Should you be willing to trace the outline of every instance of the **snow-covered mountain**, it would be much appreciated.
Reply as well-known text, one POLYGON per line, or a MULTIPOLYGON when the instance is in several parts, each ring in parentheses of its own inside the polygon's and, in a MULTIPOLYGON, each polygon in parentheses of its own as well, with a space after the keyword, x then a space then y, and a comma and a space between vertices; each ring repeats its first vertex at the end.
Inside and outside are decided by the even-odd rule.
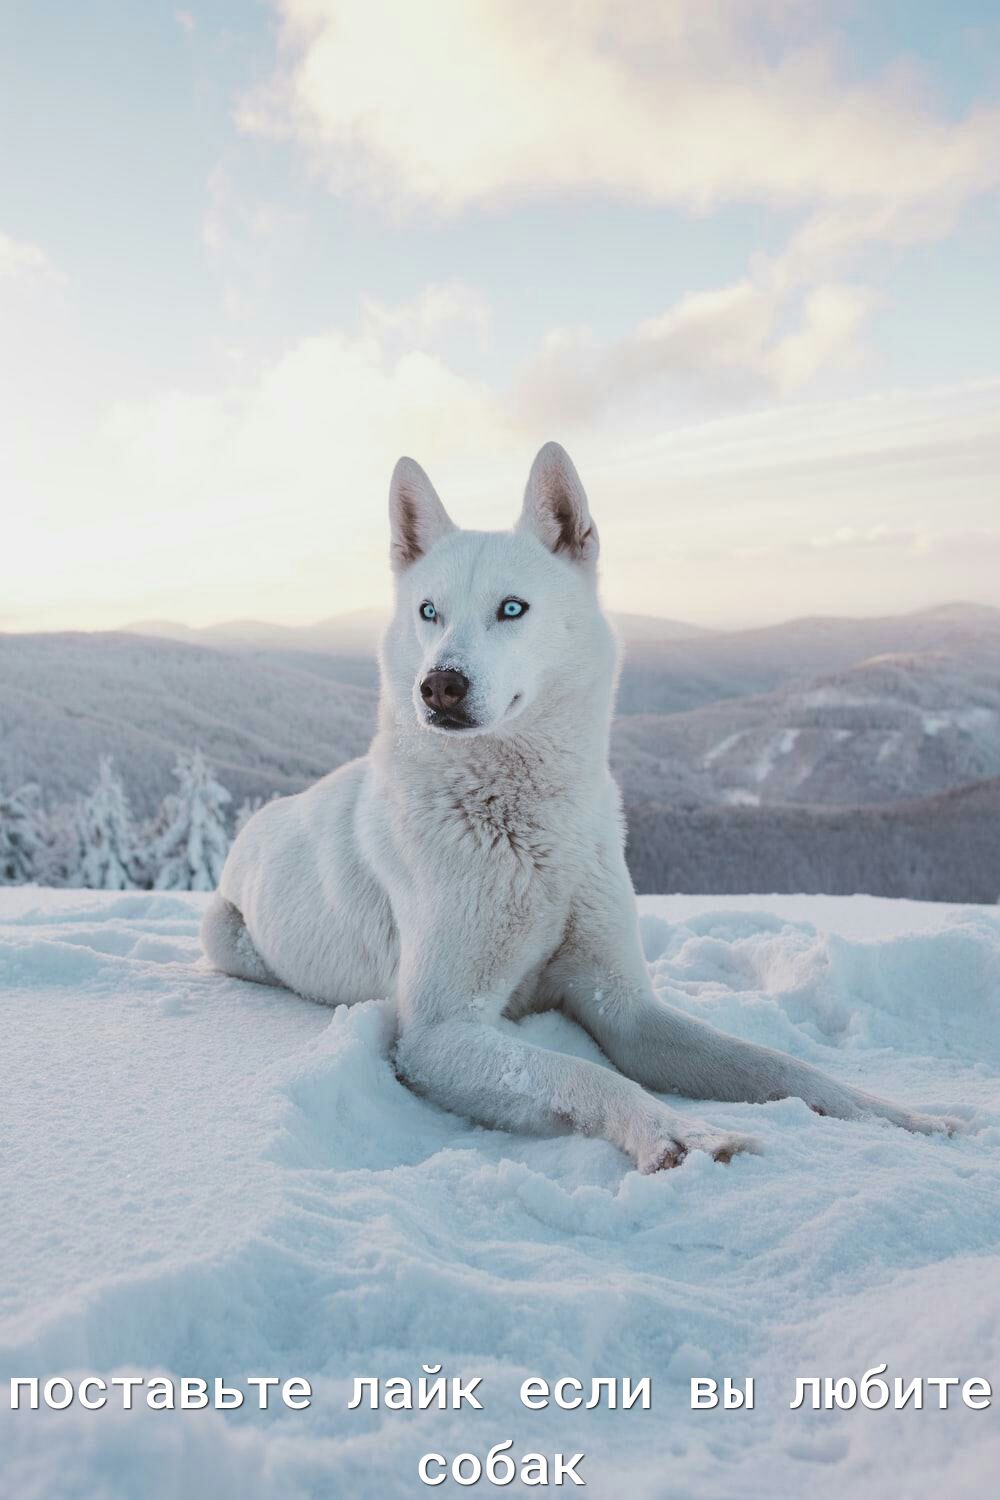
MULTIPOLYGON (((627 616, 623 704, 645 711, 620 714, 613 736, 613 762, 629 802, 863 804, 927 795, 1000 772, 1000 611, 958 606, 876 621, 799 621, 761 631, 671 639, 677 624, 627 616), (715 698, 686 712, 650 713, 651 702, 672 695, 715 698), (908 651, 887 650, 825 670, 858 646, 896 644, 909 639, 908 651), (762 677, 779 679, 767 694, 749 690, 762 677)), ((374 611, 325 623, 346 648, 338 653, 304 645, 294 630, 266 628, 274 645, 251 644, 256 628, 248 625, 239 644, 233 626, 226 646, 123 633, 0 635, 0 788, 38 780, 50 801, 72 796, 90 786, 101 754, 112 754, 138 812, 147 811, 170 789, 176 752, 200 745, 237 798, 293 790, 364 749, 374 724, 376 671, 370 651, 354 649, 362 632, 374 630, 374 611)))
MULTIPOLYGON (((375 606, 334 616, 311 624, 292 626, 253 620, 234 620, 196 628, 165 620, 137 621, 124 628, 129 633, 223 648, 324 653, 339 655, 372 655, 388 618, 387 610, 375 606)), ((711 637, 715 632, 688 622, 631 613, 619 613, 612 616, 625 646, 657 647, 665 644, 711 637)))
POLYGON ((227 649, 239 649, 314 652, 341 655, 372 655, 387 617, 383 609, 373 606, 304 625, 292 626, 257 620, 233 620, 198 628, 167 620, 138 620, 124 628, 127 633, 227 649))
POLYGON ((860 619, 819 617, 795 619, 772 626, 708 635, 695 639, 650 644, 638 639, 628 643, 617 708, 620 714, 673 714, 725 699, 772 692, 781 687, 840 672, 879 655, 948 652, 961 659, 967 652, 1000 651, 1000 610, 975 604, 951 604, 902 615, 860 619))
MULTIPOLYGON (((991 861, 956 850, 939 860, 941 879, 929 879, 936 844, 952 849, 946 819, 933 799, 951 790, 1000 776, 1000 611, 969 605, 879 620, 798 621, 760 631, 675 638, 676 624, 633 617, 622 626, 628 640, 621 713, 613 728, 612 759, 633 828, 630 862, 642 889, 734 889, 752 887, 756 840, 767 889, 868 890, 995 900, 991 861), (880 821, 880 809, 902 802, 910 809, 900 824, 880 821), (651 703, 694 699, 685 712, 649 712, 651 703), (882 841, 877 861, 864 852, 875 838, 882 841), (823 809, 840 809, 840 822, 823 815, 823 809)), ((111 755, 137 816, 149 816, 173 788, 177 755, 200 747, 237 809, 244 799, 294 791, 366 748, 375 723, 375 659, 356 642, 376 625, 368 613, 336 624, 343 651, 320 650, 292 631, 272 633, 267 647, 249 624, 225 644, 128 633, 0 635, 0 794, 37 781, 48 807, 67 802, 93 787, 102 755, 111 755)))
MULTIPOLYGON (((841 672, 879 655, 944 651, 958 656, 992 647, 1000 654, 1000 610, 976 604, 950 604, 903 615, 866 619, 805 617, 766 627, 727 632, 707 630, 675 620, 635 614, 612 615, 625 651, 618 698, 618 714, 675 714, 725 700, 766 693, 820 676, 841 672)), ((255 621, 233 621, 197 629, 164 621, 140 622, 130 629, 135 633, 223 649, 263 653, 285 665, 372 687, 378 683, 373 654, 386 615, 374 607, 303 626, 281 626, 255 621)))
POLYGON ((878 656, 841 671, 761 695, 725 700, 684 714, 623 716, 616 723, 613 740, 615 765, 628 799, 754 805, 763 803, 868 804, 929 795, 982 778, 1000 775, 1000 641, 985 638, 946 650, 878 656))
POLYGON ((174 786, 173 769, 178 752, 200 747, 235 800, 296 790, 367 747, 374 718, 375 693, 367 688, 262 656, 122 634, 57 633, 0 635, 0 789, 37 781, 49 802, 65 801, 90 788, 101 756, 111 754, 137 812, 149 813, 174 786))

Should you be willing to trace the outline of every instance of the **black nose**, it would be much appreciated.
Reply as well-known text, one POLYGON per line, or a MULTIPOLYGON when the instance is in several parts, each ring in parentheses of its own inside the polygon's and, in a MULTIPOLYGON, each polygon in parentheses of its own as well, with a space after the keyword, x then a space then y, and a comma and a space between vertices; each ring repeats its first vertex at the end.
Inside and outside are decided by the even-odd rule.
POLYGON ((450 669, 432 670, 422 682, 420 689, 423 700, 432 711, 450 715, 466 696, 470 686, 469 680, 460 672, 450 669))

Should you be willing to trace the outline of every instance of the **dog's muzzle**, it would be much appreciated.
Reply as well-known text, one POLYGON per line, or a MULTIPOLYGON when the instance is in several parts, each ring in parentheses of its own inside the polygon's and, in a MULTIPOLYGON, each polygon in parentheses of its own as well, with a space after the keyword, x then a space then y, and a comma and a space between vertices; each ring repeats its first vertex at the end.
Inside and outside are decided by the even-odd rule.
POLYGON ((454 669, 432 669, 420 683, 420 693, 427 710, 428 722, 435 727, 445 729, 465 729, 477 727, 462 706, 470 687, 470 682, 464 674, 454 669))

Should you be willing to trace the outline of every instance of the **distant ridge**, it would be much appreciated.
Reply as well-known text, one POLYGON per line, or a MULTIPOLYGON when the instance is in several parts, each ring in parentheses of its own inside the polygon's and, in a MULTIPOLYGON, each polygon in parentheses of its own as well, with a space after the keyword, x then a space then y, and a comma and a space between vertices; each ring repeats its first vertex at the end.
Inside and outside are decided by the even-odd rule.
MULTIPOLYGON (((631 865, 644 890, 857 890, 943 899, 996 899, 992 837, 1000 848, 992 778, 1000 773, 1000 609, 949 603, 904 615, 869 619, 813 618, 739 632, 697 632, 678 637, 679 623, 626 615, 620 625, 627 646, 612 741, 612 768, 622 787, 632 836, 631 865), (974 796, 960 791, 972 782, 983 786, 974 796)), ((367 748, 376 718, 377 676, 373 647, 381 613, 373 608, 301 628, 238 620, 199 631, 148 620, 138 632, 0 634, 0 790, 36 780, 49 804, 70 801, 93 783, 101 754, 113 756, 137 813, 150 813, 172 787, 177 752, 200 746, 238 805, 245 798, 295 791, 367 748)))
MULTIPOLYGON (((994 626, 1000 631, 1000 608, 975 602, 951 601, 898 614, 882 616, 822 615, 795 617, 769 625, 727 629, 706 627, 670 618, 631 612, 610 612, 624 643, 635 647, 693 641, 725 643, 739 639, 763 645, 789 632, 811 640, 827 635, 855 635, 866 631, 905 626, 906 622, 935 626, 950 625, 958 627, 994 626)), ((289 625, 252 619, 235 619, 197 628, 161 618, 134 621, 120 628, 127 633, 231 648, 312 650, 334 652, 373 649, 388 618, 388 608, 370 606, 301 625, 289 625)))
POLYGON ((128 633, 163 639, 169 639, 230 649, 293 650, 338 653, 372 653, 388 614, 378 607, 370 607, 300 626, 286 625, 249 619, 226 621, 204 627, 192 627, 176 622, 161 620, 145 620, 132 623, 123 628, 128 633))
MULTIPOLYGON (((233 620, 202 627, 191 627, 181 623, 163 620, 139 620, 122 628, 128 633, 234 649, 293 650, 339 653, 372 652, 388 619, 388 611, 374 606, 299 626, 284 625, 254 620, 233 620)), ((612 618, 625 643, 646 645, 700 639, 716 635, 715 631, 683 621, 631 613, 613 613, 612 618)))

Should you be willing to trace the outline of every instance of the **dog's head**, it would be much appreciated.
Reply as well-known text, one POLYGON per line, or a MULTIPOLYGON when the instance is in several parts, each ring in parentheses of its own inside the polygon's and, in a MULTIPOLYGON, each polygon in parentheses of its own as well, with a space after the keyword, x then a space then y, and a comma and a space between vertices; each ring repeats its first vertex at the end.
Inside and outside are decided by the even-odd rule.
POLYGON ((420 727, 456 736, 506 732, 522 715, 543 716, 548 708, 581 691, 603 664, 610 683, 614 654, 611 633, 598 604, 596 581, 598 538, 579 477, 568 455, 558 444, 548 443, 538 453, 529 476, 520 518, 512 531, 504 533, 469 532, 454 526, 423 469, 408 457, 397 462, 390 488, 391 554, 396 580, 396 609, 383 646, 383 674, 397 715, 407 712, 408 699, 420 727))

